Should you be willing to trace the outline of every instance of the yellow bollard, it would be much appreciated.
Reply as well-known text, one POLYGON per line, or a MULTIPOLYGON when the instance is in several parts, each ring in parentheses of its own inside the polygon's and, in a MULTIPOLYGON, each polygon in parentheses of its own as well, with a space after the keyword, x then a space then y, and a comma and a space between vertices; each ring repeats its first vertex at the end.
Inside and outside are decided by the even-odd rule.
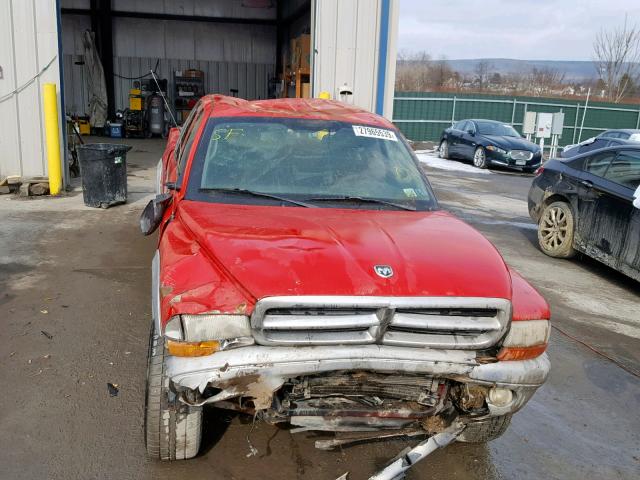
POLYGON ((51 195, 58 195, 62 187, 62 170, 60 152, 59 121, 57 98, 56 84, 49 83, 44 85, 43 92, 46 142, 48 166, 49 188, 51 195))

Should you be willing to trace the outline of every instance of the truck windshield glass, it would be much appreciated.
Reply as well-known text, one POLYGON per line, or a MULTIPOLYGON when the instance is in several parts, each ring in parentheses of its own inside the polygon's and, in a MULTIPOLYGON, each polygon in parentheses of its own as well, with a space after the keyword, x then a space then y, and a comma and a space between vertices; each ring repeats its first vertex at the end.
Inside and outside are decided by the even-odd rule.
POLYGON ((427 181, 403 140, 392 130, 332 121, 276 118, 210 119, 199 143, 188 183, 187 198, 214 202, 296 206, 293 200, 319 207, 425 210, 435 208, 436 202, 427 181))
POLYGON ((479 133, 483 135, 508 136, 509 137, 520 137, 520 134, 512 127, 508 125, 492 122, 477 122, 479 133))

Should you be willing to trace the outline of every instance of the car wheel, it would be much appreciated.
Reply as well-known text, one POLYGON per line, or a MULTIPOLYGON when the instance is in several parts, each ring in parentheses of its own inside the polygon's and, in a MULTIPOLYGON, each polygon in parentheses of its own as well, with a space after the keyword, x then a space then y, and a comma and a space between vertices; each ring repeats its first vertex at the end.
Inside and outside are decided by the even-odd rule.
POLYGON ((202 421, 202 407, 192 407, 179 401, 169 387, 169 378, 164 374, 165 364, 165 353, 164 338, 156 333, 154 324, 152 325, 149 344, 145 401, 145 442, 148 455, 163 460, 178 460, 192 458, 197 454, 201 443, 202 421))
POLYGON ((502 415, 504 416, 491 417, 485 420, 469 423, 457 439, 457 441, 468 443, 484 443, 495 439, 501 436, 506 431, 510 424, 511 419, 511 415, 502 415))
POLYGON ((443 140, 440 144, 439 149, 439 158, 446 159, 450 158, 449 157, 449 148, 447 140, 443 140))
POLYGON ((474 152, 473 163, 475 167, 483 169, 487 168, 486 154, 485 150, 482 146, 478 146, 474 152))
POLYGON ((558 201, 551 203, 545 207, 540 218, 538 229, 538 239, 540 247, 544 253, 552 257, 561 258, 569 258, 574 256, 576 252, 573 247, 574 235, 574 218, 570 207, 567 203, 558 201))

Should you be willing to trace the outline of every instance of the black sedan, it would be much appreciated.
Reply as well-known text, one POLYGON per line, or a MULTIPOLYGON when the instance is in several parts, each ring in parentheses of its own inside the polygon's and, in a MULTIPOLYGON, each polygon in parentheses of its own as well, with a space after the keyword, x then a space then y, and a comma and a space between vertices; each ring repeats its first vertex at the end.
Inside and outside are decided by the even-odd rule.
POLYGON ((543 252, 553 257, 566 258, 574 256, 576 252, 581 252, 635 279, 640 281, 640 146, 625 145, 608 148, 566 159, 552 159, 539 169, 530 189, 528 197, 529 214, 538 224, 538 241, 543 252))
POLYGON ((577 155, 597 150, 608 147, 623 145, 638 145, 638 141, 631 141, 622 139, 618 139, 594 137, 588 141, 583 142, 570 148, 566 148, 561 152, 560 157, 565 158, 571 158, 577 155))
POLYGON ((613 129, 605 131, 594 137, 577 144, 565 146, 560 156, 564 158, 568 158, 591 151, 612 146, 630 144, 636 144, 640 143, 640 130, 636 129, 613 129))
POLYGON ((532 172, 541 164, 542 154, 539 146, 523 138, 514 128, 509 125, 490 120, 462 120, 457 122, 451 127, 444 130, 441 136, 439 147, 439 154, 441 158, 458 158, 472 161, 477 168, 486 168, 491 165, 498 165, 527 172, 532 172))

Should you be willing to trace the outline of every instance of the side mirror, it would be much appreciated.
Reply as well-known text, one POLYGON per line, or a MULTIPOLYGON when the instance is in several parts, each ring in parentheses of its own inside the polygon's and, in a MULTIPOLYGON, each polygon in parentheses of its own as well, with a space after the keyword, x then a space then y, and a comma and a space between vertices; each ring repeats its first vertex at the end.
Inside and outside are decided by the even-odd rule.
POLYGON ((640 184, 633 195, 633 206, 638 209, 640 209, 640 184))
POLYGON ((472 136, 475 136, 475 130, 471 129, 470 129, 466 131, 468 132, 467 133, 472 136))
POLYGON ((139 219, 141 232, 146 236, 152 234, 157 229, 161 222, 167 207, 171 202, 173 196, 169 193, 164 193, 157 196, 148 203, 144 209, 139 219))

